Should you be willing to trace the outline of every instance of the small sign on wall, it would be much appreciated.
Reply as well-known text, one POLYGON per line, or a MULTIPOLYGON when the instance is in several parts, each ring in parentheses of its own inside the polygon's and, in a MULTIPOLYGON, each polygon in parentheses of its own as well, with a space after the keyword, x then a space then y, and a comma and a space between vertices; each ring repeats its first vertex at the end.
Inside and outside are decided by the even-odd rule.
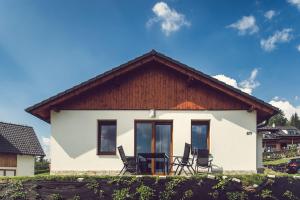
POLYGON ((155 110, 153 109, 152 108, 149 112, 149 117, 151 118, 155 118, 155 110))

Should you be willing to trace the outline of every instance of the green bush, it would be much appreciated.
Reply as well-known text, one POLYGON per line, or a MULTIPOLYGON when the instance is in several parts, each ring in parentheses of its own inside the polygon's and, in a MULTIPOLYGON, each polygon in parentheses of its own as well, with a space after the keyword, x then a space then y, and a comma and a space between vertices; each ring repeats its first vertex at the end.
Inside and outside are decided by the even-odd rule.
POLYGON ((185 199, 189 199, 193 197, 193 192, 190 188, 189 190, 185 191, 183 196, 182 199, 184 200, 185 199))
POLYGON ((160 199, 167 200, 171 199, 175 194, 176 196, 176 193, 175 188, 184 181, 186 180, 185 178, 181 177, 174 177, 176 178, 172 178, 169 182, 166 183, 166 187, 164 191, 160 194, 160 199))
POLYGON ((114 193, 112 195, 113 200, 123 200, 127 199, 131 197, 129 193, 129 188, 125 188, 118 190, 114 190, 114 193))
POLYGON ((261 196, 263 199, 272 198, 272 191, 267 189, 265 189, 261 191, 261 196))
POLYGON ((294 200, 299 200, 300 198, 299 198, 292 193, 292 192, 288 190, 282 195, 285 199, 294 200))
POLYGON ((62 200, 63 199, 61 195, 56 193, 54 194, 52 194, 48 197, 52 200, 62 200))
POLYGON ((48 161, 42 160, 44 161, 36 161, 35 164, 35 172, 36 176, 38 174, 48 173, 50 172, 50 168, 49 167, 50 163, 48 161))
POLYGON ((142 184, 143 185, 139 186, 136 190, 136 193, 139 197, 140 200, 147 200, 151 199, 154 195, 154 190, 151 188, 142 184))
POLYGON ((244 200, 248 199, 248 195, 246 194, 244 193, 246 192, 227 192, 226 195, 228 200, 244 200))

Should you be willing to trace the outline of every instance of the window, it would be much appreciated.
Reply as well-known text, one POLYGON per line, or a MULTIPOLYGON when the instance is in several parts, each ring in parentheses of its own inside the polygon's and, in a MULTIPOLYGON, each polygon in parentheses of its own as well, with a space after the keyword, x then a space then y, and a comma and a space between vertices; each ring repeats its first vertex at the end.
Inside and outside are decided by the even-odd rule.
POLYGON ((116 121, 98 121, 98 155, 115 155, 116 153, 116 121))
POLYGON ((192 121, 191 132, 191 146, 192 150, 197 149, 208 149, 209 151, 209 121, 192 121))

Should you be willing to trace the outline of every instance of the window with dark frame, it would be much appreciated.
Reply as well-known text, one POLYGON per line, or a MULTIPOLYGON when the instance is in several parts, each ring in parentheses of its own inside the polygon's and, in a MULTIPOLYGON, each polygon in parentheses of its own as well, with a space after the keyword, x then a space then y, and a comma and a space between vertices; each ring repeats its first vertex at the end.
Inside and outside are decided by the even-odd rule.
POLYGON ((107 120, 103 121, 98 121, 98 151, 98 155, 116 155, 116 136, 117 124, 115 120, 107 120))
POLYGON ((191 124, 191 145, 192 153, 194 149, 205 149, 209 150, 209 128, 210 122, 208 121, 192 121, 191 124))

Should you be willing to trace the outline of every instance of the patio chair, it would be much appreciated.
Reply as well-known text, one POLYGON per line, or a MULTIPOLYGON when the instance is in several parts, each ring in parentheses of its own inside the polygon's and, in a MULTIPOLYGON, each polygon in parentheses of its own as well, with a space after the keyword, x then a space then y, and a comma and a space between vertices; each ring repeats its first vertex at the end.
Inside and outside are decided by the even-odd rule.
POLYGON ((119 173, 118 175, 123 175, 127 172, 134 174, 136 173, 137 169, 137 165, 136 158, 133 156, 126 156, 124 150, 122 146, 119 146, 118 148, 119 154, 123 163, 123 165, 124 165, 122 169, 119 173))
POLYGON ((212 157, 210 155, 208 150, 206 149, 196 149, 195 152, 196 156, 196 160, 195 164, 196 172, 197 173, 199 172, 199 168, 202 169, 206 169, 209 171, 207 172, 212 172, 212 157))
POLYGON ((179 176, 183 170, 185 174, 188 175, 184 169, 185 168, 187 168, 191 175, 195 173, 193 166, 194 159, 192 159, 189 157, 191 150, 191 145, 187 143, 185 143, 184 152, 182 157, 178 156, 172 156, 174 159, 173 163, 171 163, 170 168, 170 172, 173 167, 173 166, 177 166, 176 170, 175 171, 174 175, 178 174, 177 173, 177 171, 179 176), (178 171, 179 170, 179 173, 178 171))

